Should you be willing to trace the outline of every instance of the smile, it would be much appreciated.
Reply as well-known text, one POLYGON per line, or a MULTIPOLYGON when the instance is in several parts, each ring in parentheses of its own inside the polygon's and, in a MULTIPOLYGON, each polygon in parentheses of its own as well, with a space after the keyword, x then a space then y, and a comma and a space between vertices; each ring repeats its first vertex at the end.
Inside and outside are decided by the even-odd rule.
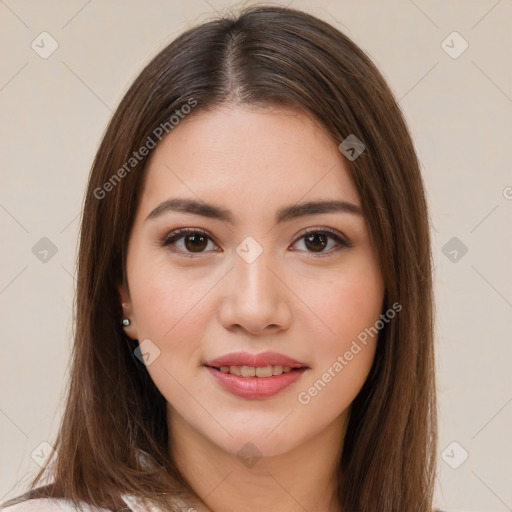
POLYGON ((218 384, 226 391, 236 396, 247 399, 261 399, 273 396, 284 390, 300 379, 303 373, 308 369, 307 367, 295 368, 286 367, 275 365, 270 365, 265 367, 233 366, 224 366, 219 368, 208 366, 205 367, 213 377, 218 384))

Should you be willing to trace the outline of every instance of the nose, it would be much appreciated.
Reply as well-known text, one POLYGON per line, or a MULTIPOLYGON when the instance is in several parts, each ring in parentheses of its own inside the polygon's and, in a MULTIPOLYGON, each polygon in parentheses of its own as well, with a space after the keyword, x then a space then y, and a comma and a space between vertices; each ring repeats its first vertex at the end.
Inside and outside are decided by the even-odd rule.
POLYGON ((274 334, 289 327, 291 320, 290 300, 293 293, 286 287, 284 276, 280 275, 277 265, 268 258, 265 250, 257 259, 249 263, 235 253, 233 268, 226 278, 224 294, 219 313, 221 322, 227 330, 243 330, 253 335, 266 335, 270 333, 274 334))

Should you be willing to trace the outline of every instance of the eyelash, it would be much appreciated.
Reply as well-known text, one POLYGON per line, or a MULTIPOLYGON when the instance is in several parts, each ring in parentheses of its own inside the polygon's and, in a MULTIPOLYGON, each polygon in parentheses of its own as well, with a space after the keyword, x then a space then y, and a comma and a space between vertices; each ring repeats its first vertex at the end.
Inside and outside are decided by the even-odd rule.
MULTIPOLYGON (((317 234, 326 235, 337 243, 337 247, 325 252, 318 253, 307 251, 309 253, 308 258, 326 257, 331 256, 344 248, 350 248, 354 246, 345 240, 335 232, 324 228, 309 228, 299 233, 292 245, 311 234, 317 234)), ((172 244, 188 235, 195 234, 199 234, 205 236, 215 243, 215 242, 208 232, 200 228, 179 228, 167 234, 161 242, 161 247, 168 247, 172 244)), ((188 252, 174 251, 178 252, 187 257, 194 258, 206 253, 206 251, 194 253, 188 252)))

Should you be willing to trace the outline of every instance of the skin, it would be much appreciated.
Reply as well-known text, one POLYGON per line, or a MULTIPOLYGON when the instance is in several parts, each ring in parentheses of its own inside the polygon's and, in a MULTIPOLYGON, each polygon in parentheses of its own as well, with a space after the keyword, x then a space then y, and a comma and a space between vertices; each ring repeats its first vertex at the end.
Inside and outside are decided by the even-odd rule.
POLYGON ((358 193, 349 176, 344 158, 326 132, 302 111, 279 107, 253 108, 232 104, 209 111, 199 111, 181 121, 152 152, 129 243, 127 262, 128 288, 118 287, 126 315, 132 324, 124 329, 132 339, 151 340, 151 354, 159 354, 146 368, 168 403, 169 448, 180 470, 210 510, 247 512, 257 510, 287 512, 340 511, 336 498, 337 468, 351 404, 367 377, 374 357, 377 337, 370 341, 308 404, 299 403, 298 396, 319 379, 365 328, 374 325, 382 311, 385 286, 364 216, 343 212, 320 213, 275 224, 275 210, 300 202, 333 199, 361 205, 358 193), (274 396, 259 400, 236 397, 221 388, 202 364, 207 360, 241 349, 255 353, 271 350, 290 356, 310 367, 296 383, 274 396), (167 212, 146 221, 148 214, 164 200, 181 197, 199 200, 230 209, 236 224, 182 212, 167 212), (342 235, 353 247, 341 247, 329 237, 323 250, 317 241, 308 244, 301 231, 306 228, 328 228, 342 235), (159 242, 176 228, 203 228, 210 236, 201 246, 184 237, 164 248, 159 242), (253 237, 264 250, 256 260, 248 264, 235 250, 247 236, 253 237), (250 468, 236 454, 249 442, 258 448, 261 458, 250 468))

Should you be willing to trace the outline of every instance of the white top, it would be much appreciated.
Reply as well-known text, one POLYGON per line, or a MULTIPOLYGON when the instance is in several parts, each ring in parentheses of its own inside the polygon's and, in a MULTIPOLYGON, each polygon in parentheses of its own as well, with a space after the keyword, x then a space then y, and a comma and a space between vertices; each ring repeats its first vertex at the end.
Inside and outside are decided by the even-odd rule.
MULTIPOLYGON (((11 512, 75 512, 79 511, 74 506, 71 501, 62 498, 58 499, 43 498, 41 499, 31 499, 6 507, 0 509, 0 511, 11 512)), ((163 512, 155 507, 148 509, 142 507, 135 497, 127 495, 121 496, 127 506, 127 510, 135 512, 163 512)), ((194 508, 189 506, 182 500, 176 498, 176 504, 180 505, 182 512, 198 512, 194 508)), ((89 512, 111 512, 106 509, 95 507, 84 504, 84 511, 89 512)), ((471 512, 467 510, 451 509, 451 512, 471 512)), ((439 509, 435 508, 432 512, 444 512, 439 509)))
MULTIPOLYGON (((70 500, 59 498, 41 498, 37 499, 32 499, 20 502, 0 509, 1 511, 10 512, 77 512, 77 509, 70 500)), ((161 512, 158 508, 154 507, 149 509, 143 508, 136 498, 132 496, 125 495, 121 497, 127 506, 127 510, 135 512, 161 512)), ((111 512, 106 509, 84 504, 84 511, 91 512, 111 512)), ((176 503, 181 506, 183 512, 187 512, 194 509, 186 505, 183 501, 176 498, 176 503)))
MULTIPOLYGON (((0 511, 11 512, 77 512, 78 509, 74 506, 72 501, 64 498, 39 498, 22 501, 12 505, 0 508, 0 511)), ((127 506, 126 510, 134 512, 163 512, 155 506, 149 509, 145 508, 134 496, 128 495, 122 495, 121 498, 127 506)), ((137 456, 144 467, 150 468, 153 460, 151 456, 146 452, 138 449, 137 456)), ((83 503, 84 512, 112 512, 107 509, 96 507, 83 503)), ((195 509, 189 506, 181 499, 175 498, 176 505, 180 506, 183 512, 191 512, 195 509)))
MULTIPOLYGON (((2 508, 1 510, 7 512, 76 512, 77 509, 74 507, 72 503, 64 499, 57 499, 42 498, 40 499, 32 499, 20 502, 19 503, 2 508)), ((86 505, 83 510, 89 512, 107 512, 106 509, 95 507, 93 507, 86 505)))
MULTIPOLYGON (((79 510, 74 507, 71 501, 64 499, 55 499, 44 498, 40 499, 31 499, 6 507, 0 509, 0 511, 11 512, 76 512, 79 510)), ((127 506, 127 510, 135 512, 162 512, 154 506, 148 510, 141 506, 134 497, 125 495, 121 497, 127 506)), ((95 507, 84 504, 84 511, 91 512, 111 512, 106 509, 95 507)), ((191 512, 196 510, 193 507, 187 506, 182 500, 176 499, 177 504, 182 506, 182 512, 191 512)), ((453 510, 451 512, 468 512, 470 511, 453 510)), ((443 512, 438 509, 434 509, 434 512, 443 512)))

